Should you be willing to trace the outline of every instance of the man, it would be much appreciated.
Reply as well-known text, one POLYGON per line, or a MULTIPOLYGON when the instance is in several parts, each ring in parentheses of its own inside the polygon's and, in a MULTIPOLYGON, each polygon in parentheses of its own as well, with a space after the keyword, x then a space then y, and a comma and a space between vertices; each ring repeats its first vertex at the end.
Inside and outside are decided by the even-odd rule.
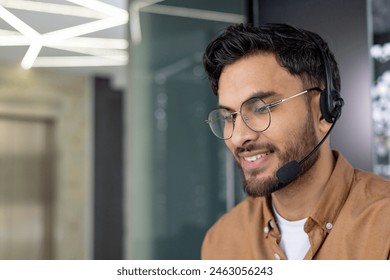
POLYGON ((223 139, 235 158, 242 172, 245 190, 250 196, 219 219, 207 233, 202 246, 202 259, 390 259, 390 182, 370 173, 354 169, 341 154, 331 149, 328 134, 339 117, 343 103, 339 94, 340 80, 337 64, 327 45, 317 34, 282 24, 270 24, 258 28, 247 25, 230 26, 206 48, 203 61, 214 92, 219 97, 219 108, 211 112, 207 121, 216 136, 223 139))

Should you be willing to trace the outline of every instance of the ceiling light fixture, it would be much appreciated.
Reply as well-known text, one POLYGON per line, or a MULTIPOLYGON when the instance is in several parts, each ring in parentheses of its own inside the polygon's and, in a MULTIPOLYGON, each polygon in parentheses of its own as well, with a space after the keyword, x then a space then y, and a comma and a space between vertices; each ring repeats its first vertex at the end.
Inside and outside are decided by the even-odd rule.
POLYGON ((104 18, 106 15, 91 9, 85 7, 69 5, 61 4, 57 4, 45 2, 36 1, 18 0, 0 0, 0 5, 8 9, 14 9, 19 10, 36 12, 43 13, 47 13, 61 15, 74 16, 88 18, 104 18))
POLYGON ((106 66, 110 66, 127 65, 127 60, 122 57, 103 57, 81 56, 73 56, 71 57, 67 56, 63 57, 58 56, 54 57, 38 57, 35 63, 34 67, 89 67, 106 66))
MULTIPOLYGON (((32 1, 12 0, 13 1, 0 0, 0 17, 15 29, 21 33, 21 35, 16 35, 0 36, 0 46, 28 45, 29 47, 22 61, 22 67, 28 69, 34 66, 43 47, 49 47, 53 48, 64 49, 78 53, 90 54, 89 59, 79 61, 89 61, 85 66, 97 66, 98 62, 94 63, 90 62, 95 58, 104 65, 123 65, 123 61, 127 59, 127 53, 123 52, 115 52, 121 55, 108 56, 104 56, 103 61, 99 55, 102 52, 88 51, 88 48, 94 49, 99 48, 114 52, 118 49, 122 50, 127 48, 127 42, 123 40, 104 38, 93 38, 79 37, 81 36, 107 29, 127 24, 129 16, 127 11, 117 7, 95 0, 68 0, 66 1, 83 7, 79 7, 72 5, 63 5, 32 1), (77 11, 73 16, 91 18, 95 18, 96 20, 86 23, 41 34, 5 8, 41 12, 53 13, 69 16, 72 10, 77 11), (107 62, 108 59, 112 59, 112 62, 107 62), (95 57, 93 54, 99 54, 95 57), (90 44, 93 40, 94 44, 90 44)), ((69 63, 64 62, 65 57, 60 57, 59 61, 69 66, 69 63)), ((75 56, 69 56, 71 62, 75 56)), ((52 61, 56 61, 55 57, 51 57, 52 61)), ((46 58, 45 66, 49 64, 46 58)), ((82 66, 80 63, 74 65, 82 66)))
POLYGON ((30 39, 34 40, 35 38, 40 36, 41 35, 37 32, 27 24, 7 10, 4 7, 0 6, 0 17, 18 31, 26 37, 30 39))
POLYGON ((157 5, 149 6, 142 9, 142 12, 145 12, 157 14, 190 18, 205 20, 224 22, 233 23, 241 23, 245 21, 245 16, 238 14, 229 13, 216 11, 213 11, 198 9, 182 7, 178 7, 165 5, 161 5, 157 5))
POLYGON ((140 21, 140 11, 141 9, 155 4, 163 1, 165 0, 137 0, 131 2, 129 7, 130 15, 130 27, 131 39, 134 44, 138 44, 141 42, 142 38, 141 26, 140 21))

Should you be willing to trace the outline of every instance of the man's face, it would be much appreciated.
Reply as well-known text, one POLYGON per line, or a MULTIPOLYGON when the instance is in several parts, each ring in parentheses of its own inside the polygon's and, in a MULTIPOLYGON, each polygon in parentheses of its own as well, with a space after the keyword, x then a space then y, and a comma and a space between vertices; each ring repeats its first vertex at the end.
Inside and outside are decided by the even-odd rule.
MULTIPOLYGON (((271 109, 271 125, 266 131, 256 132, 250 129, 243 121, 240 115, 237 116, 232 137, 226 140, 226 144, 234 156, 243 174, 245 191, 252 196, 266 196, 279 189, 277 182, 276 173, 279 168, 292 160, 300 161, 311 151, 318 142, 314 124, 312 110, 303 95, 285 102, 271 109)), ((254 96, 260 96, 267 104, 293 95, 306 89, 300 79, 290 74, 278 64, 273 54, 257 54, 246 58, 241 59, 230 65, 226 66, 221 74, 219 82, 219 105, 229 109, 233 112, 239 111, 242 103, 254 96)), ((302 168, 301 176, 314 165, 318 157, 318 152, 306 161, 302 168)))

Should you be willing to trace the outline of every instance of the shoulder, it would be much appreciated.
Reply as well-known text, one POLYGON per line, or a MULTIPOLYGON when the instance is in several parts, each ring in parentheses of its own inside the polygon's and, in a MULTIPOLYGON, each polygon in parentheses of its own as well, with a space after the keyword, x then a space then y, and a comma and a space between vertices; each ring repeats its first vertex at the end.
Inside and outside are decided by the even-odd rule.
POLYGON ((343 157, 341 153, 334 151, 334 154, 337 160, 335 169, 338 169, 337 173, 335 177, 335 185, 341 187, 341 185, 347 184, 349 188, 348 189, 348 197, 353 199, 355 201, 362 204, 362 205, 375 202, 379 200, 388 200, 390 197, 390 181, 371 172, 359 169, 353 168, 351 164, 343 157))
MULTIPOLYGON (((390 226, 389 222, 390 212, 390 182, 383 178, 372 173, 360 170, 354 170, 354 174, 350 191, 338 218, 338 226, 335 226, 333 236, 340 240, 339 244, 344 243, 350 246, 349 251, 361 254, 353 258, 364 258, 381 259, 389 256, 390 244, 390 226), (356 244, 366 244, 363 246, 357 246, 355 249, 356 244)), ((340 248, 347 248, 342 246, 340 248)))
POLYGON ((364 191, 366 198, 374 198, 372 199, 381 198, 390 198, 390 181, 373 173, 365 171, 359 169, 355 169, 354 172, 353 188, 362 192, 364 191))
POLYGON ((386 211, 390 216, 390 181, 383 178, 377 175, 363 170, 355 169, 354 172, 354 179, 352 185, 351 191, 349 196, 357 205, 357 209, 364 211, 375 208, 376 209, 381 209, 381 212, 386 211))

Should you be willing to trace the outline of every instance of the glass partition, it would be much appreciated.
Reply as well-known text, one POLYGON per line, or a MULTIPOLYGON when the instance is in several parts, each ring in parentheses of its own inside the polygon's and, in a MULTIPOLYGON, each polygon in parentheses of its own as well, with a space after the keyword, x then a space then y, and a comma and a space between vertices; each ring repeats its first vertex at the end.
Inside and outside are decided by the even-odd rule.
POLYGON ((130 52, 130 88, 127 100, 128 111, 127 116, 128 127, 127 138, 128 147, 127 156, 127 179, 126 214, 127 258, 138 259, 199 259, 201 243, 205 233, 212 223, 243 196, 239 186, 235 186, 234 182, 239 180, 233 162, 223 143, 214 136, 205 122, 209 111, 217 105, 217 98, 213 95, 202 66, 202 54, 208 42, 226 25, 245 21, 244 14, 244 1, 237 0, 191 1, 168 0, 164 1, 134 1, 130 2, 130 21, 131 37, 133 42, 130 52))

